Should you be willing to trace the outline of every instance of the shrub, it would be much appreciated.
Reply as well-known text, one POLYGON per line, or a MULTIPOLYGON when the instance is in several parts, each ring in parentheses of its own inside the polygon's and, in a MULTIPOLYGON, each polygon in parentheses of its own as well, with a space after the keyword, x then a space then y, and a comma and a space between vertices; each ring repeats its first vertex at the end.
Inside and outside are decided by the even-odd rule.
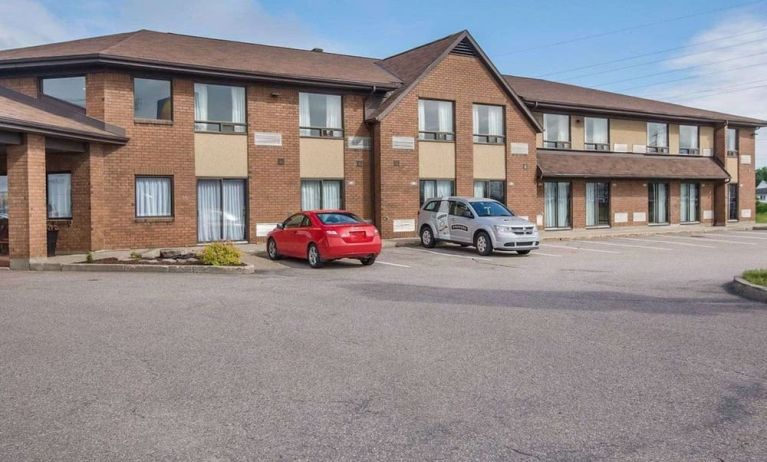
POLYGON ((757 269, 755 270, 748 270, 743 273, 743 278, 752 283, 753 284, 764 286, 767 286, 767 269, 757 269))
POLYGON ((130 256, 131 260, 136 261, 138 261, 142 259, 142 254, 138 252, 134 251, 133 250, 130 254, 130 256))
POLYGON ((94 256, 93 252, 88 252, 86 256, 86 263, 93 263, 94 261, 94 256))
POLYGON ((767 202, 757 202, 756 207, 756 212, 759 214, 767 213, 767 202))
POLYGON ((241 252, 233 244, 226 242, 228 243, 213 243, 205 246, 200 255, 200 258, 203 263, 207 265, 220 266, 241 266, 241 252))

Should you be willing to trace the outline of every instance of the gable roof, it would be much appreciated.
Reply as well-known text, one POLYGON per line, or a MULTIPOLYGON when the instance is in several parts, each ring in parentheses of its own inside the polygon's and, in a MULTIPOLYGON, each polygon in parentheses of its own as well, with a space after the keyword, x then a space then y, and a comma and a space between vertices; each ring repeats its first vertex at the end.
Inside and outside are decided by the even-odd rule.
POLYGON ((676 104, 642 98, 540 79, 507 75, 505 79, 529 105, 540 105, 561 106, 568 109, 590 109, 596 112, 607 112, 614 111, 631 115, 649 117, 665 116, 672 118, 718 123, 726 121, 735 124, 754 126, 767 126, 767 121, 684 106, 676 104))
POLYGON ((108 125, 101 121, 86 116, 82 113, 51 101, 34 98, 0 86, 0 129, 28 133, 38 133, 56 137, 86 141, 95 141, 116 144, 123 144, 128 141, 122 130, 108 125))
POLYGON ((491 73, 509 96, 514 101, 535 129, 542 132, 542 128, 524 103, 500 73, 467 30, 462 31, 387 58, 379 62, 382 67, 397 75, 403 81, 403 86, 389 94, 375 111, 369 116, 368 120, 380 121, 433 69, 453 50, 458 46, 462 48, 472 47, 481 61, 490 69, 491 73))
POLYGON ((377 86, 387 89, 397 88, 401 83, 400 79, 377 64, 377 59, 224 40, 143 30, 133 32, 10 50, 0 51, 0 69, 4 69, 68 63, 82 64, 97 63, 114 64, 197 73, 225 74, 231 77, 259 78, 272 81, 279 80, 332 84, 348 86, 377 86))

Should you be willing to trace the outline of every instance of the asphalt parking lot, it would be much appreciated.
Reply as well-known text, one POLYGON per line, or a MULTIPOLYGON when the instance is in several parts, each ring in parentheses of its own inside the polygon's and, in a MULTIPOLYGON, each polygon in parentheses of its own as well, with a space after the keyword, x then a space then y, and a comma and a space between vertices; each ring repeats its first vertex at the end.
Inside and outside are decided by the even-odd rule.
POLYGON ((765 460, 767 445, 767 307, 729 294, 723 285, 743 269, 767 266, 767 232, 730 231, 717 233, 549 242, 527 257, 509 253, 480 258, 472 249, 455 246, 387 248, 373 267, 341 261, 315 271, 300 261, 263 262, 256 275, 241 275, 0 272, 0 460, 512 460, 529 461, 658 460, 730 461, 765 460))

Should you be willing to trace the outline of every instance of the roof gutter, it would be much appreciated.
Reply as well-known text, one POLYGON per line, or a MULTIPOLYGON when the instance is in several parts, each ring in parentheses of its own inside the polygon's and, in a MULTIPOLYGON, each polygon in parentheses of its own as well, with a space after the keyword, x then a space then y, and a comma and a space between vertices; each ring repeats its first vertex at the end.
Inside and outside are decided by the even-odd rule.
POLYGON ((81 141, 90 141, 111 144, 124 145, 130 140, 126 137, 112 136, 102 136, 77 130, 66 130, 46 125, 15 121, 10 119, 0 119, 0 129, 28 133, 32 133, 67 139, 71 139, 81 141))

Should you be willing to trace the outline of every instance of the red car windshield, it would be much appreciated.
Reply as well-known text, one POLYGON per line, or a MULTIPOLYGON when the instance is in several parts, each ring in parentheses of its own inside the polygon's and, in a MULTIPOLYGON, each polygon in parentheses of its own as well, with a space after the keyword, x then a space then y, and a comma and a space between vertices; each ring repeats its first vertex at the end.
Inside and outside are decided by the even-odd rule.
POLYGON ((350 213, 317 213, 318 218, 324 225, 360 224, 365 222, 355 215, 350 213))

